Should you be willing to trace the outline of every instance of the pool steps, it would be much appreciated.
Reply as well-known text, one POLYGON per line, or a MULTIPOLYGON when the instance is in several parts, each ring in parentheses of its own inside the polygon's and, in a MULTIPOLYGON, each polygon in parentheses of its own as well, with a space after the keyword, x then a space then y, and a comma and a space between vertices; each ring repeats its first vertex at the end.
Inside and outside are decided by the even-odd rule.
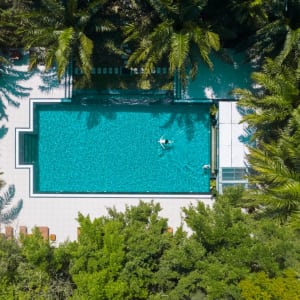
POLYGON ((19 139, 20 149, 24 149, 23 150, 19 155, 19 161, 23 164, 32 164, 35 162, 37 155, 37 135, 33 133, 26 133, 24 132, 19 134, 19 139))

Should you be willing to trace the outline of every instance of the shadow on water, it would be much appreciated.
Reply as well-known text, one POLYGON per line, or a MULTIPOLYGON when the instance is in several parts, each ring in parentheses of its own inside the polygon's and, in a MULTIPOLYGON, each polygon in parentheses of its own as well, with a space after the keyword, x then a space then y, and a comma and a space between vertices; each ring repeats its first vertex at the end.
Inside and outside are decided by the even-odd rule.
POLYGON ((188 140, 192 140, 194 138, 196 129, 195 124, 198 123, 208 123, 207 115, 209 112, 209 107, 202 106, 201 110, 197 110, 197 105, 191 109, 192 108, 186 109, 186 105, 174 104, 166 104, 161 102, 148 104, 143 103, 141 104, 117 104, 109 102, 100 104, 99 101, 97 104, 93 104, 82 102, 80 106, 84 109, 78 113, 78 119, 82 118, 83 112, 87 113, 86 119, 88 130, 98 126, 102 119, 116 119, 118 112, 126 112, 124 111, 132 112, 133 110, 137 112, 142 111, 150 111, 154 116, 158 116, 160 113, 169 114, 169 119, 161 126, 162 130, 173 126, 174 123, 177 123, 178 127, 184 129, 188 140))
POLYGON ((24 98, 29 96, 31 88, 24 87, 23 85, 19 84, 19 82, 27 80, 33 75, 26 71, 19 71, 14 69, 12 64, 0 65, 0 120, 4 119, 8 120, 8 116, 6 112, 7 107, 6 107, 5 103, 12 105, 18 108, 20 104, 19 99, 24 98))
POLYGON ((101 120, 102 119, 106 118, 107 119, 112 119, 110 120, 116 119, 116 112, 111 110, 107 111, 101 111, 98 106, 92 105, 83 105, 81 106, 85 109, 84 110, 79 112, 77 117, 78 121, 84 114, 84 118, 86 115, 86 120, 87 128, 90 129, 96 127, 100 124, 101 120), (87 115, 82 113, 87 113, 87 115))
POLYGON ((185 105, 180 105, 176 111, 171 113, 170 117, 169 118, 161 127, 161 128, 166 129, 170 126, 171 128, 174 123, 177 123, 178 127, 184 129, 188 140, 190 141, 194 138, 196 129, 195 124, 198 123, 203 123, 207 124, 208 120, 207 119, 207 114, 209 113, 209 109, 207 105, 207 109, 202 108, 201 111, 197 111, 197 106, 196 104, 194 110, 188 109, 188 110, 183 106, 185 105))

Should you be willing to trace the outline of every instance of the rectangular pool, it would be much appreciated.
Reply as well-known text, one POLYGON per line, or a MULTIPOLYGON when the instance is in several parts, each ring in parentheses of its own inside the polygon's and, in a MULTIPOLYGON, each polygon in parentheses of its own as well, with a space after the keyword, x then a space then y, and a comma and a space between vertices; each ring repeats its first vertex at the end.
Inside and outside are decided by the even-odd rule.
POLYGON ((34 193, 205 193, 209 193, 210 177, 210 172, 202 166, 210 164, 210 125, 209 110, 210 104, 175 104, 125 105, 83 104, 65 103, 35 103, 33 118, 35 139, 31 147, 35 148, 34 152, 33 167, 34 193), (171 143, 162 146, 159 142, 160 138, 169 139, 171 143))

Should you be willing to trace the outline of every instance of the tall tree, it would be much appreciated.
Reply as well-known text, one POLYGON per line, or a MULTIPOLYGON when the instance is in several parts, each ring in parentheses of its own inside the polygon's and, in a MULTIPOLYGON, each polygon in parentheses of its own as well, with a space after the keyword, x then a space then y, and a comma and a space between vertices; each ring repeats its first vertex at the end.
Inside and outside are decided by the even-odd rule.
POLYGON ((114 209, 109 209, 109 216, 98 218, 93 221, 88 217, 79 216, 80 230, 79 242, 73 249, 73 256, 71 272, 74 281, 77 287, 75 296, 82 297, 108 299, 149 299, 150 295, 157 293, 157 287, 159 284, 156 279, 155 275, 159 267, 159 262, 165 250, 169 247, 171 235, 167 233, 167 225, 166 220, 157 216, 160 209, 159 205, 153 203, 149 204, 141 202, 137 207, 127 207, 124 213, 118 212, 114 209))

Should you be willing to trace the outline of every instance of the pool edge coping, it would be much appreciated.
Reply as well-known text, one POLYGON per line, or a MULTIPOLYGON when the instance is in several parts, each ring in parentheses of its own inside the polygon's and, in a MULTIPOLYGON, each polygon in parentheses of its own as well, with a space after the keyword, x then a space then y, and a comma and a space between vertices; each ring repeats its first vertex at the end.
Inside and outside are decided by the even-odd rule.
POLYGON ((140 193, 76 193, 34 193, 33 178, 33 164, 24 165, 26 164, 20 164, 19 154, 20 150, 19 139, 19 132, 33 132, 34 128, 33 119, 34 111, 33 113, 34 103, 60 103, 69 102, 72 100, 69 98, 29 98, 29 127, 15 127, 15 169, 25 169, 29 170, 29 197, 32 198, 34 197, 39 198, 154 198, 166 198, 203 199, 213 199, 213 195, 209 193, 146 193, 148 194, 140 193))

